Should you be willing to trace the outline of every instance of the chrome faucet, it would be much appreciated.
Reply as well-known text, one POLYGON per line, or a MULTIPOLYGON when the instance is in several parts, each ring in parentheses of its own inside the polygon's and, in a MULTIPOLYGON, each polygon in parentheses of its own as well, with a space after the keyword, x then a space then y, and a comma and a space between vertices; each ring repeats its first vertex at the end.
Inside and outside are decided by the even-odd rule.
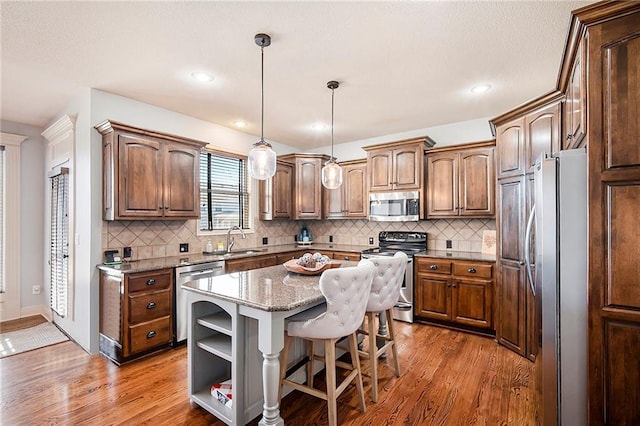
POLYGON ((233 226, 228 229, 227 234, 227 242, 226 240, 227 253, 230 253, 232 248, 235 243, 235 239, 230 236, 232 230, 239 230, 243 239, 247 238, 246 237, 246 236, 242 229, 238 226, 233 226))

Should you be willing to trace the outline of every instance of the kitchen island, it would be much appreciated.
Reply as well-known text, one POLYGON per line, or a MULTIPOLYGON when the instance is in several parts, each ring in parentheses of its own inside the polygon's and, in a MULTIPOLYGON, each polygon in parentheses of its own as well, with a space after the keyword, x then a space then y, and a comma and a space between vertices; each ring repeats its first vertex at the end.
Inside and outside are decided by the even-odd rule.
MULTIPOLYGON (((192 281, 181 286, 187 291, 187 302, 189 307, 188 352, 188 391, 191 402, 206 409, 228 424, 244 424, 260 414, 260 404, 263 400, 261 425, 284 425, 279 413, 278 396, 280 363, 279 356, 284 344, 285 319, 291 316, 324 303, 324 298, 319 289, 319 275, 309 276, 290 273, 281 265, 269 267, 234 273, 192 281), (230 408, 211 397, 210 388, 214 383, 231 380, 233 385, 233 402, 230 408), (262 358, 260 375, 259 353, 262 358)), ((353 266, 356 262, 342 262, 342 266, 353 266)))

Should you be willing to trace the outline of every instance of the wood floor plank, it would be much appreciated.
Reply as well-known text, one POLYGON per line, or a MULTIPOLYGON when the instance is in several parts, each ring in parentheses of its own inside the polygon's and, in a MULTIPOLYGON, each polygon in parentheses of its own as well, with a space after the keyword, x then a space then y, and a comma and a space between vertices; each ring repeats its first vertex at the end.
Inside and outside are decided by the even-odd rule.
MULTIPOLYGON (((400 378, 395 377, 391 359, 382 359, 379 365, 379 401, 375 404, 370 401, 370 378, 364 378, 367 406, 367 413, 360 413, 356 389, 351 385, 338 399, 338 420, 341 425, 535 425, 534 364, 496 344, 493 339, 421 324, 396 323, 396 330, 402 373, 400 378)), ((72 341, 0 359, 0 414, 3 424, 75 424, 108 425, 132 424, 175 425, 224 425, 203 409, 191 407, 186 391, 187 361, 185 347, 168 350, 147 358, 119 367, 103 357, 89 355, 72 341)), ((327 425, 326 402, 295 391, 283 398, 282 415, 288 425, 327 425)), ((322 385, 325 376, 322 372, 315 377, 316 385, 322 385)), ((257 425, 258 418, 248 424, 257 425)))

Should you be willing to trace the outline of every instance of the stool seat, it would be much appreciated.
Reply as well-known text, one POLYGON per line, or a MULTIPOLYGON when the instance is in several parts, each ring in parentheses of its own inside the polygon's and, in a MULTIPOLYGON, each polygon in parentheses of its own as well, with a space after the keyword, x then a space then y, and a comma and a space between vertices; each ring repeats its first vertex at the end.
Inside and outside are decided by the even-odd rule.
POLYGON ((376 269, 370 262, 361 262, 358 266, 325 270, 320 278, 319 287, 326 300, 326 304, 317 306, 290 318, 286 328, 284 345, 280 362, 280 400, 282 393, 282 387, 286 385, 327 401, 330 425, 337 425, 337 398, 354 380, 359 394, 361 412, 366 410, 357 345, 356 332, 364 319, 367 301, 376 269), (308 340, 306 362, 298 367, 307 366, 307 380, 306 385, 287 379, 286 375, 288 355, 292 336, 308 340), (313 367, 316 360, 324 361, 326 373, 326 393, 313 387, 313 367), (351 357, 351 364, 336 361, 336 341, 348 336, 351 357), (350 370, 346 378, 337 386, 336 382, 336 366, 350 370), (324 357, 315 355, 313 341, 320 341, 324 343, 324 357))

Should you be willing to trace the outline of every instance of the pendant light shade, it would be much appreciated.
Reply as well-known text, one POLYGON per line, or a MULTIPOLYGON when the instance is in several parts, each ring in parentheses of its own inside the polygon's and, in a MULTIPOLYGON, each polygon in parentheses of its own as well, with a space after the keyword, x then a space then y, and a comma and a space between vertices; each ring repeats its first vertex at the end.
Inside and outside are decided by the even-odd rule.
POLYGON ((275 174, 276 164, 276 154, 269 143, 264 140, 264 47, 271 45, 271 39, 269 35, 265 34, 256 34, 254 38, 256 44, 261 47, 261 136, 259 141, 254 144, 248 155, 248 164, 250 175, 254 178, 260 180, 265 180, 270 178, 275 174))
POLYGON ((343 177, 342 168, 335 162, 335 158, 333 154, 334 116, 334 90, 339 87, 339 83, 336 81, 328 81, 327 86, 331 91, 331 157, 322 169, 321 176, 322 174, 322 185, 328 189, 336 189, 340 187, 343 181, 343 177))

